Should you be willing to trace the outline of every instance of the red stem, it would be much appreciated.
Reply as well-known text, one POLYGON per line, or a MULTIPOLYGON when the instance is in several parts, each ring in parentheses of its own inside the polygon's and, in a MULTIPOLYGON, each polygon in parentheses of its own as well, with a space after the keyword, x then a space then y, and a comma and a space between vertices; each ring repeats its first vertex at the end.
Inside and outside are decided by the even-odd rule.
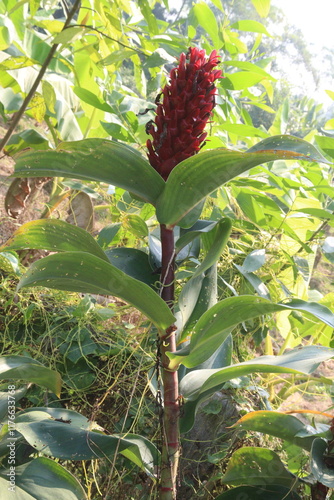
MULTIPOLYGON (((176 490, 178 463, 180 451, 179 432, 179 415, 180 411, 179 406, 178 380, 177 371, 172 371, 168 369, 169 359, 166 355, 167 350, 172 352, 176 350, 175 328, 174 325, 167 329, 160 338, 161 368, 164 396, 163 431, 160 500, 176 500, 176 490)), ((172 311, 174 304, 174 284, 175 262, 174 234, 172 229, 167 229, 165 225, 161 225, 162 266, 161 277, 162 286, 161 291, 161 296, 172 311)))

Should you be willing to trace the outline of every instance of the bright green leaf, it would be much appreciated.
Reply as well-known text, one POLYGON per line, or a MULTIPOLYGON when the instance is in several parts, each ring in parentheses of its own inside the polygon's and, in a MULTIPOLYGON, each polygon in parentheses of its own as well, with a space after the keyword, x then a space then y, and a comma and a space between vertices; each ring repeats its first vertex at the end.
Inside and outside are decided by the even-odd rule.
POLYGON ((252 0, 252 2, 257 12, 260 16, 261 17, 267 17, 269 13, 271 0, 252 0))
POLYGON ((263 24, 257 21, 251 20, 241 20, 234 23, 230 26, 230 28, 248 32, 252 32, 261 33, 266 35, 270 37, 271 36, 263 24))

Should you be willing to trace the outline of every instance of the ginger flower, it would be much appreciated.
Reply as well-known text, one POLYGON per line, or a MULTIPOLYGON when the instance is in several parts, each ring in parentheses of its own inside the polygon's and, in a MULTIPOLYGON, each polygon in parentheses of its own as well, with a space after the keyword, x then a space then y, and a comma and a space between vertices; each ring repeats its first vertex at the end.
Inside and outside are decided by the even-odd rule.
POLYGON ((147 141, 148 155, 150 163, 160 174, 166 180, 174 167, 179 163, 197 153, 202 145, 207 135, 204 129, 212 113, 215 103, 216 88, 214 82, 222 76, 222 71, 213 69, 219 62, 219 58, 215 49, 207 59, 205 51, 197 48, 190 48, 187 54, 182 53, 177 67, 172 69, 170 73, 170 82, 163 89, 157 100, 156 119, 147 124, 147 132, 154 138, 147 141))

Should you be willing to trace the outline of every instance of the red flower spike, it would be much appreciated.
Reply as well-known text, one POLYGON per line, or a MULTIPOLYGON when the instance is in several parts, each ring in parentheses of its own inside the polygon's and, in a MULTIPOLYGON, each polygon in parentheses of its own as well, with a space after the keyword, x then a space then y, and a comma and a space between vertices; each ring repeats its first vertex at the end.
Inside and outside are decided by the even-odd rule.
POLYGON ((197 48, 190 48, 187 54, 181 53, 178 67, 171 70, 170 75, 170 82, 165 86, 160 95, 160 101, 157 105, 155 121, 148 124, 147 131, 154 138, 147 141, 148 155, 150 163, 166 181, 174 166, 192 156, 198 152, 207 135, 204 129, 212 113, 215 103, 216 88, 213 82, 222 77, 222 71, 213 69, 219 62, 219 57, 215 49, 207 59, 205 51, 197 48))

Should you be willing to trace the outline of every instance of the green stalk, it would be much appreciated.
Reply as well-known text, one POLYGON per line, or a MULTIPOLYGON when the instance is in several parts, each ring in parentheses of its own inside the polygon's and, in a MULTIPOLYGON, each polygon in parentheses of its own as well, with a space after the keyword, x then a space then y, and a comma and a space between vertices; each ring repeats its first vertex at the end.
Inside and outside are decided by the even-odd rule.
MULTIPOLYGON (((160 500, 176 500, 177 478, 178 465, 180 452, 179 427, 179 415, 180 415, 177 371, 168 369, 169 361, 166 352, 176 350, 175 328, 173 324, 160 337, 161 369, 164 396, 163 411, 163 432, 162 455, 161 471, 160 500)), ((167 229, 165 225, 160 225, 161 237, 162 259, 161 284, 161 297, 173 311, 174 304, 175 254, 173 229, 167 229)))

